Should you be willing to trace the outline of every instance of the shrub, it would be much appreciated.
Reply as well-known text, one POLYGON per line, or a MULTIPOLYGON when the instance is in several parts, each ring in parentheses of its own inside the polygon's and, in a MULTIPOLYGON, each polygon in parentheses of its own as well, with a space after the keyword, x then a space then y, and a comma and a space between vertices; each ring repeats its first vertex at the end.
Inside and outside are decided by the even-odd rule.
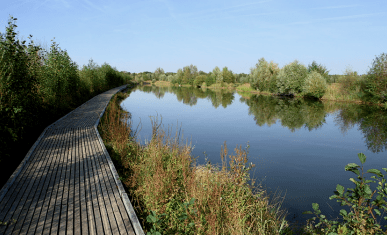
POLYGON ((205 82, 206 76, 207 75, 200 75, 196 77, 193 84, 195 86, 200 86, 205 82))
POLYGON ((255 89, 257 89, 261 91, 275 91, 277 87, 276 86, 276 77, 279 72, 278 64, 273 63, 272 60, 269 64, 263 57, 257 62, 256 67, 251 69, 250 78, 251 76, 250 85, 255 89))
POLYGON ((289 64, 284 66, 280 71, 277 78, 277 86, 279 90, 280 93, 285 94, 290 94, 301 93, 307 73, 307 68, 296 60, 295 61, 289 64))
POLYGON ((77 94, 80 79, 79 78, 78 67, 76 63, 72 61, 68 54, 66 50, 62 50, 57 43, 53 40, 50 50, 47 54, 47 57, 44 62, 45 63, 44 72, 44 78, 40 82, 43 88, 44 86, 43 94, 47 101, 53 106, 54 110, 68 111, 72 107, 74 106, 76 101, 79 97, 79 94, 77 94))
MULTIPOLYGON (((0 139, 2 146, 7 146, 6 142, 10 140, 15 141, 21 138, 24 132, 25 127, 35 124, 37 108, 39 102, 38 97, 37 88, 38 82, 35 75, 34 77, 29 68, 35 62, 34 60, 39 48, 34 46, 32 41, 27 47, 24 40, 21 42, 16 38, 17 34, 15 31, 16 26, 15 22, 16 18, 10 17, 5 34, 0 34, 0 124, 0 139)), ((0 161, 3 156, 3 147, 0 150, 0 161)))
MULTIPOLYGON (((355 188, 348 188, 344 194, 344 187, 338 184, 336 188, 335 195, 331 196, 330 199, 337 199, 337 202, 340 202, 342 206, 349 206, 350 210, 349 214, 345 209, 340 209, 340 214, 343 218, 343 221, 340 225, 338 221, 331 221, 327 220, 325 215, 322 215, 317 203, 313 203, 314 212, 317 216, 309 220, 309 222, 319 219, 319 223, 314 226, 307 226, 306 231, 315 234, 320 230, 319 234, 386 234, 382 229, 380 225, 377 221, 378 216, 381 219, 382 215, 381 209, 385 213, 387 210, 387 204, 385 200, 387 197, 387 185, 385 177, 380 170, 374 169, 369 169, 366 173, 374 174, 371 180, 367 180, 364 176, 363 166, 361 167, 354 163, 350 163, 345 166, 345 171, 350 171, 356 174, 358 181, 353 178, 349 180, 355 184, 355 188), (369 183, 378 183, 375 191, 372 191, 369 183), (361 169, 361 175, 359 170, 359 169, 361 169)), ((366 162, 366 157, 363 153, 359 153, 358 156, 362 165, 366 162)), ((312 212, 308 211, 303 214, 312 214, 312 212)), ((387 172, 387 168, 381 168, 386 172, 387 172)), ((387 220, 386 216, 383 220, 387 220)))
POLYGON ((207 86, 211 86, 212 84, 216 83, 215 76, 215 75, 211 73, 212 74, 210 74, 207 76, 205 81, 207 86))
POLYGON ((314 97, 319 99, 320 98, 324 95, 327 89, 327 85, 326 81, 322 75, 316 71, 312 71, 306 78, 304 84, 303 91, 306 96, 314 97))
POLYGON ((308 72, 311 73, 312 71, 316 71, 317 72, 327 81, 329 80, 329 70, 324 66, 320 64, 316 64, 318 63, 315 61, 313 61, 312 64, 308 65, 308 72))
POLYGON ((387 53, 382 53, 381 55, 377 56, 374 60, 365 80, 362 89, 364 93, 364 100, 378 103, 382 103, 387 102, 387 53))
POLYGON ((213 70, 212 73, 214 75, 216 83, 221 83, 223 80, 223 73, 219 68, 217 65, 213 70))

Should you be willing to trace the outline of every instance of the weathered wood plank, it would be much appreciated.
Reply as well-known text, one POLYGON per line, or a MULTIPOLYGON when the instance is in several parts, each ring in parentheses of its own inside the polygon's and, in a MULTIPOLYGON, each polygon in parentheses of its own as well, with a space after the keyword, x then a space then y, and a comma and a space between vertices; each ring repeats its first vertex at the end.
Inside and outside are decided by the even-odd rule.
MULTIPOLYGON (((105 154, 98 140, 98 136, 95 134, 93 142, 96 149, 101 153, 99 156, 99 160, 101 164, 102 175, 104 176, 108 197, 104 200, 110 200, 115 219, 119 230, 119 234, 127 234, 133 231, 133 229, 128 216, 122 203, 122 199, 121 199, 116 185, 113 177, 108 177, 111 173, 105 154)), ((117 233, 113 233, 118 235, 118 230, 117 233)))
POLYGON ((51 205, 55 202, 52 197, 56 197, 54 190, 56 179, 57 181, 57 177, 59 170, 60 170, 59 165, 61 158, 59 153, 62 139, 62 138, 66 137, 63 134, 64 130, 58 130, 57 134, 61 136, 57 138, 57 142, 55 143, 55 147, 51 153, 50 157, 53 159, 53 163, 48 173, 49 180, 49 184, 45 194, 43 203, 41 213, 38 219, 36 231, 36 234, 42 234, 45 224, 47 215, 50 216, 48 212, 51 201, 51 205))

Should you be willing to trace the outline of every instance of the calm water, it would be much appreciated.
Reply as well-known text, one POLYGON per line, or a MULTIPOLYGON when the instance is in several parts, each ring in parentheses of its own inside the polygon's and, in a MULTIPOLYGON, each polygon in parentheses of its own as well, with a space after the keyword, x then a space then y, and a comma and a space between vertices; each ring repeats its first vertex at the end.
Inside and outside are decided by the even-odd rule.
POLYGON ((186 88, 173 88, 139 87, 122 103, 123 107, 132 114, 132 124, 135 128, 141 121, 142 127, 138 139, 143 143, 151 137, 151 124, 149 116, 162 116, 163 129, 181 127, 185 139, 192 142, 194 148, 192 153, 197 159, 197 164, 204 164, 209 160, 212 164, 221 163, 220 154, 221 145, 226 141, 229 151, 237 145, 245 147, 249 144, 249 160, 257 166, 252 170, 251 176, 267 188, 267 192, 282 192, 282 196, 286 195, 282 205, 289 211, 287 219, 292 220, 304 221, 311 216, 300 214, 304 211, 312 209, 312 202, 319 202, 322 213, 331 218, 336 218, 342 208, 335 200, 328 200, 339 183, 346 188, 354 186, 348 179, 355 176, 353 173, 344 171, 344 166, 352 162, 360 164, 356 153, 362 152, 368 157, 364 169, 387 167, 387 112, 381 109, 362 105, 299 100, 242 94, 223 91, 216 92, 209 90, 186 88))

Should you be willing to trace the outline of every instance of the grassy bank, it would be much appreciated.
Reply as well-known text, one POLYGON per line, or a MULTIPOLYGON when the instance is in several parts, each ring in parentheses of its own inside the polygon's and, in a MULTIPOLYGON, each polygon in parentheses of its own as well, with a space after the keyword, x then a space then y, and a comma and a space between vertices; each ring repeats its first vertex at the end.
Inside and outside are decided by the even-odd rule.
MULTIPOLYGON (((341 83, 332 83, 327 85, 327 89, 326 93, 322 96, 321 100, 342 102, 346 102, 363 103, 363 101, 359 98, 360 86, 355 86, 354 88, 348 89, 345 84, 341 83)), ((253 89, 249 83, 239 84, 232 84, 224 83, 223 86, 220 84, 213 84, 210 86, 205 86, 205 82, 203 88, 212 89, 216 90, 217 89, 227 89, 236 90, 240 95, 248 96, 246 95, 251 94, 272 95, 273 94, 267 91, 260 91, 253 89)), ((147 81, 147 85, 154 85, 159 87, 178 86, 167 81, 157 81, 152 83, 151 81, 147 81)), ((183 87, 191 87, 191 85, 184 84, 183 87)), ((380 107, 383 104, 379 104, 380 107)))
POLYGON ((191 154, 191 147, 180 140, 178 134, 171 136, 171 130, 164 131, 156 117, 152 122, 153 130, 152 139, 144 147, 135 142, 135 135, 127 121, 130 116, 119 108, 119 101, 127 96, 119 92, 112 100, 108 107, 99 127, 101 135, 125 185, 144 229, 149 232, 159 231, 163 234, 279 234, 287 228, 289 223, 284 219, 285 213, 280 207, 281 203, 278 197, 274 204, 265 191, 249 183, 249 170, 254 166, 248 163, 248 150, 237 146, 232 154, 228 153, 226 142, 221 150, 222 166, 214 166, 210 164, 203 166, 197 166, 191 154))

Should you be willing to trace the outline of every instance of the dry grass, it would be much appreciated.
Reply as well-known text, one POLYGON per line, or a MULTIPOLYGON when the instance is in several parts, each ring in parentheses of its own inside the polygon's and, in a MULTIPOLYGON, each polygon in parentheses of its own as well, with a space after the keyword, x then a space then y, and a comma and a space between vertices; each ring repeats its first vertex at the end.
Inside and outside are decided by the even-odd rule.
POLYGON ((153 83, 155 86, 162 87, 167 87, 171 86, 171 85, 169 81, 155 81, 157 82, 153 83))
MULTIPOLYGON (((349 93, 351 92, 346 91, 342 85, 343 84, 337 83, 331 83, 333 84, 328 84, 328 88, 326 92, 322 98, 320 99, 325 100, 339 101, 354 102, 359 103, 363 102, 354 94, 349 93)), ((359 92, 358 89, 357 92, 359 92)))

